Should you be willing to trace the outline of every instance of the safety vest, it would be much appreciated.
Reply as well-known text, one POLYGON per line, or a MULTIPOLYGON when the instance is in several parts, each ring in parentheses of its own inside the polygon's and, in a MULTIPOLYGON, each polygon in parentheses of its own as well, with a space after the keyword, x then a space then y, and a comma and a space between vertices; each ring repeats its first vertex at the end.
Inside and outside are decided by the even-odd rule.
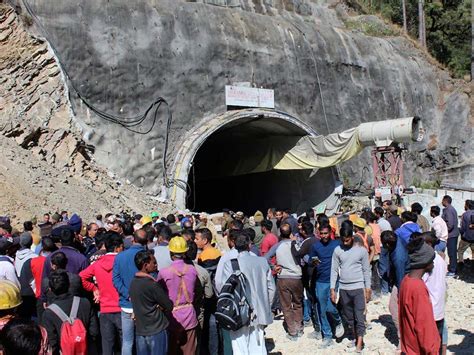
POLYGON ((369 247, 368 241, 368 237, 365 233, 363 234, 359 233, 361 232, 357 232, 356 235, 357 235, 362 239, 364 246, 368 252, 370 252, 369 247))

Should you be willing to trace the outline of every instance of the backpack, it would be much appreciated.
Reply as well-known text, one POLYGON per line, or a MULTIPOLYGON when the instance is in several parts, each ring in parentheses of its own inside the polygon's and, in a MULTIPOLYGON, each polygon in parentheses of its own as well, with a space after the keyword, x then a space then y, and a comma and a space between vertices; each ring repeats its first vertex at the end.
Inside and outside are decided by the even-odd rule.
POLYGON ((233 272, 224 284, 218 297, 215 315, 215 317, 221 327, 234 331, 246 326, 248 326, 253 318, 253 310, 248 299, 247 286, 247 280, 245 276, 240 270, 237 258, 231 260, 233 272))
POLYGON ((77 318, 77 314, 80 302, 80 298, 75 296, 73 299, 70 316, 67 316, 64 312, 58 305, 54 304, 47 307, 49 309, 61 319, 62 323, 60 341, 60 347, 62 355, 87 355, 87 334, 83 322, 77 318))

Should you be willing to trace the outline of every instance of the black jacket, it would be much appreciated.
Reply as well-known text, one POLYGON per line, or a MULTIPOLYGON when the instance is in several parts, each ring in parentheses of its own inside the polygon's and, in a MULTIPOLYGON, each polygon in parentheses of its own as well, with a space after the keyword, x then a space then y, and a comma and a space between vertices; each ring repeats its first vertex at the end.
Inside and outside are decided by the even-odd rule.
MULTIPOLYGON (((60 354, 60 335, 62 323, 59 317, 50 310, 46 309, 43 314, 42 319, 42 325, 47 331, 48 335, 48 339, 53 351, 53 354, 60 354)), ((85 298, 81 298, 78 311, 77 318, 82 321, 89 337, 96 337, 99 333, 98 321, 89 301, 85 298)), ((73 300, 73 296, 66 294, 55 297, 54 304, 56 304, 68 315, 70 314, 73 300)))
MULTIPOLYGON (((80 278, 77 274, 72 274, 74 273, 67 272, 69 279, 69 284, 70 282, 68 293, 69 295, 83 297, 86 295, 84 291, 82 286, 82 282, 80 278)), ((47 303, 48 305, 53 303, 56 297, 50 289, 49 286, 49 278, 45 277, 42 281, 41 290, 41 294, 40 298, 43 303, 47 303)))
POLYGON ((169 323, 165 313, 170 313, 173 308, 173 304, 166 293, 161 286, 150 277, 141 277, 135 276, 131 283, 129 290, 130 299, 133 306, 133 310, 136 320, 136 335, 143 336, 148 336, 157 334, 168 327, 169 323))

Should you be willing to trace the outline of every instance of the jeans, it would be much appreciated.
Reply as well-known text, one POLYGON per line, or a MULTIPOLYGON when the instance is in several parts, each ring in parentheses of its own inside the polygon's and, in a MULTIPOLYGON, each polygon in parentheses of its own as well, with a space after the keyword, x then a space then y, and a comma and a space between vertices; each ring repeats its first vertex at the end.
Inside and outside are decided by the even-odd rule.
POLYGON ((380 256, 378 262, 378 268, 379 274, 381 278, 381 290, 382 294, 386 294, 390 293, 388 280, 389 280, 390 265, 389 258, 389 253, 387 249, 383 247, 381 247, 381 251, 380 256))
POLYGON ((445 253, 446 249, 446 247, 447 243, 445 241, 441 241, 441 239, 438 244, 435 247, 435 251, 441 252, 445 253))
POLYGON ((307 298, 305 297, 303 301, 303 318, 304 322, 309 322, 311 319, 311 310, 312 306, 311 301, 307 298))
POLYGON ((318 310, 321 327, 323 338, 327 338, 331 339, 333 335, 332 330, 330 324, 328 320, 327 313, 330 313, 332 317, 338 324, 341 323, 341 318, 338 311, 335 306, 330 299, 330 283, 326 282, 316 282, 316 286, 315 288, 317 300, 318 310))
POLYGON ((133 346, 135 338, 135 329, 134 322, 132 318, 132 314, 121 311, 121 315, 122 337, 122 346, 121 355, 132 355, 133 346))
POLYGON ((451 237, 453 238, 448 238, 447 243, 448 254, 449 260, 448 271, 454 273, 456 273, 457 265, 457 251, 458 237, 451 237))
POLYGON ((167 355, 168 347, 168 336, 166 330, 162 330, 162 331, 154 335, 148 336, 141 336, 137 335, 136 340, 137 350, 137 354, 144 355, 167 355))
POLYGON ((204 318, 203 327, 200 339, 200 354, 202 355, 217 354, 219 351, 219 344, 220 340, 218 328, 214 314, 212 313, 215 309, 215 303, 218 300, 212 299, 204 301, 204 318), (211 304, 212 301, 214 304, 211 304))
POLYGON ((101 313, 99 319, 101 336, 102 338, 102 351, 103 355, 110 355, 114 354, 114 346, 117 336, 119 340, 121 337, 121 314, 117 312, 118 313, 101 313))

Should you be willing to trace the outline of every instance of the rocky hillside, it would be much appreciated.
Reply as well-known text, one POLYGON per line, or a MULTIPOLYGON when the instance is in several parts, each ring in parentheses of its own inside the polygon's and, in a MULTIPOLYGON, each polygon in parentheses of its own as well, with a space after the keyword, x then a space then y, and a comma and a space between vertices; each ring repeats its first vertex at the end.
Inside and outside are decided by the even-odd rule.
POLYGON ((2 153, 0 157, 0 215, 17 216, 20 221, 45 212, 61 209, 76 211, 89 218, 98 212, 126 210, 149 211, 158 204, 143 192, 123 180, 119 180, 95 163, 93 159, 93 147, 88 147, 80 137, 79 130, 72 119, 73 115, 67 97, 67 92, 55 59, 45 42, 31 36, 24 27, 28 25, 27 19, 18 16, 9 5, 0 4, 0 147, 2 153))
MULTIPOLYGON (((443 180, 460 184, 473 181, 473 117, 470 111, 471 85, 463 80, 455 80, 414 43, 374 16, 359 16, 342 1, 288 0, 262 1, 235 0, 161 1, 87 0, 79 5, 71 0, 10 1, 18 3, 17 14, 4 4, 1 8, 0 36, 0 131, 7 140, 26 150, 31 157, 78 184, 95 195, 120 195, 120 206, 137 206, 147 199, 140 189, 157 196, 162 188, 164 141, 169 132, 168 167, 172 165, 175 154, 183 143, 183 137, 201 125, 202 118, 225 112, 223 94, 225 85, 246 82, 258 87, 274 89, 277 109, 290 113, 323 134, 341 131, 367 121, 418 115, 424 118, 427 137, 423 143, 411 145, 407 155, 406 184, 443 180), (164 111, 159 112, 155 127, 148 135, 139 135, 99 118, 78 97, 72 85, 98 109, 117 116, 134 116, 143 111, 158 95, 167 98, 173 113, 172 126, 168 133, 164 111), (45 38, 56 49, 64 68, 72 78, 67 87, 48 44, 39 38, 45 38), (30 4, 29 11, 20 4, 30 4)), ((361 176, 364 167, 370 167, 370 153, 367 149, 363 154, 342 166, 342 178, 350 184, 371 180, 371 176, 361 176)), ((149 119, 136 129, 145 131, 152 124, 149 119)), ((106 206, 117 202, 114 196, 106 206)))

